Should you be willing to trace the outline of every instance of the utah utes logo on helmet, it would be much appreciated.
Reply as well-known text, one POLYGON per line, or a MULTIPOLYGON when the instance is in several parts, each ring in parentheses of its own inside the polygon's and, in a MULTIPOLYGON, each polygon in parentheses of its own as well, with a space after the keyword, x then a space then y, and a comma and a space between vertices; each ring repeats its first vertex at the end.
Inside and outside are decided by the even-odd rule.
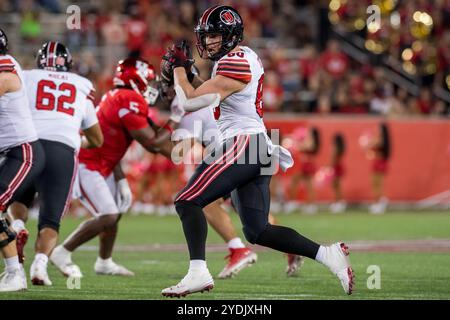
POLYGON ((230 25, 235 24, 237 20, 240 20, 229 10, 225 10, 221 12, 220 17, 222 21, 223 22, 228 25, 230 25))

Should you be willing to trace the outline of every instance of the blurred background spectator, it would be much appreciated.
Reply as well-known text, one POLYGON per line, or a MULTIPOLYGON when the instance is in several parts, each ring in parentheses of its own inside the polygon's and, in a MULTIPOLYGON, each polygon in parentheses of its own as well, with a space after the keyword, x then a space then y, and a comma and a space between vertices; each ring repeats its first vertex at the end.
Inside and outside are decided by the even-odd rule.
MULTIPOLYGON (((266 69, 265 102, 267 112, 352 113, 370 113, 388 116, 413 115, 449 116, 450 112, 450 0, 425 1, 421 0, 320 0, 290 0, 286 1, 264 0, 226 0, 219 3, 237 6, 245 22, 245 42, 259 51, 266 69), (379 8, 380 20, 371 19, 367 9, 372 4, 379 8)), ((194 27, 201 11, 219 1, 208 0, 120 0, 116 1, 12 0, 0 3, 0 16, 3 26, 12 36, 12 47, 28 61, 25 65, 33 65, 33 54, 40 43, 51 38, 64 41, 75 54, 79 72, 97 82, 98 99, 107 87, 117 60, 128 55, 142 55, 157 67, 166 48, 175 41, 187 38, 195 48, 194 27), (81 30, 66 30, 64 9, 73 4, 81 7, 81 30)), ((211 69, 210 63, 199 58, 193 49, 202 76, 207 77, 211 69)))

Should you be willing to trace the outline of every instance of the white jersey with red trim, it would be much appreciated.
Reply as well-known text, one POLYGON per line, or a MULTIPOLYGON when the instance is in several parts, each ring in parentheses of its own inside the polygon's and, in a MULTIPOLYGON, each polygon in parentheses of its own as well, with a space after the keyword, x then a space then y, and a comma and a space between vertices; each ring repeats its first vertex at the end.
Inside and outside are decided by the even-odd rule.
POLYGON ((33 119, 39 139, 49 140, 63 143, 77 150, 80 148, 81 140, 79 131, 93 126, 98 122, 93 101, 94 99, 94 89, 92 83, 86 78, 70 72, 63 72, 51 71, 40 69, 34 69, 32 70, 24 71, 28 94, 29 101, 33 119))
POLYGON ((25 83, 22 70, 18 62, 11 55, 0 55, 0 72, 13 72, 20 78, 22 85, 20 90, 3 94, 0 98, 0 152, 22 144, 26 142, 32 142, 38 139, 33 123, 31 114, 29 109, 25 83))
POLYGON ((247 47, 241 46, 239 51, 235 51, 228 54, 219 59, 214 66, 212 73, 212 77, 219 75, 231 78, 248 84, 243 90, 232 94, 223 100, 218 107, 214 108, 214 116, 217 121, 223 140, 242 134, 253 134, 267 132, 262 117, 262 95, 264 76, 264 69, 260 59, 254 51, 247 47))

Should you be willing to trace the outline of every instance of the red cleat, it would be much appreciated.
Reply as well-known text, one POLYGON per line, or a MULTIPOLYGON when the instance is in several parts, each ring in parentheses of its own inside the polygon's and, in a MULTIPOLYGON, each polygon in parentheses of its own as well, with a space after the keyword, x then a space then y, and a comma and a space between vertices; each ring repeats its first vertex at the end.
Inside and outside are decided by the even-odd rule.
POLYGON ((286 272, 287 276, 295 276, 299 269, 300 269, 304 262, 304 257, 302 256, 297 255, 293 254, 287 254, 288 262, 288 264, 286 268, 286 272))
POLYGON ((29 235, 28 231, 25 229, 23 229, 17 234, 16 239, 16 246, 18 254, 19 261, 22 265, 24 263, 25 257, 24 252, 24 248, 27 242, 29 235))
POLYGON ((224 258, 229 259, 228 263, 218 276, 220 279, 224 279, 232 277, 240 272, 244 268, 251 265, 257 261, 257 255, 251 250, 247 248, 241 248, 235 249, 229 248, 230 254, 224 258))

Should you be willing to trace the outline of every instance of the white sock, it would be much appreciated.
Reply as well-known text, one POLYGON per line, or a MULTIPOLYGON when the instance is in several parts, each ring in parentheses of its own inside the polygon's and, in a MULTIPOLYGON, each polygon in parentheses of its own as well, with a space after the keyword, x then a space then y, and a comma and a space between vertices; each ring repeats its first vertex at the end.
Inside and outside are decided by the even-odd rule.
POLYGON ((112 257, 105 259, 100 258, 102 257, 97 257, 97 263, 105 265, 113 263, 112 257))
POLYGON ((65 245, 59 245, 53 250, 56 251, 59 255, 63 256, 60 258, 66 263, 71 263, 71 256, 72 252, 67 250, 64 246, 65 245))
POLYGON ((326 249, 325 247, 321 245, 319 248, 319 249, 315 258, 315 260, 325 265, 325 257, 326 249))
POLYGON ((205 260, 190 260, 190 262, 189 271, 193 270, 194 271, 205 269, 207 269, 207 265, 205 260))
POLYGON ((241 238, 237 237, 232 239, 228 242, 228 248, 235 249, 241 248, 245 248, 246 247, 244 243, 242 242, 241 238))
POLYGON ((17 254, 16 256, 9 258, 5 258, 4 261, 6 269, 6 272, 11 272, 15 270, 20 268, 20 265, 19 260, 17 254))
POLYGON ((65 245, 61 245, 57 247, 57 248, 59 252, 60 253, 62 254, 70 257, 72 252, 68 250, 63 246, 65 245))
POLYGON ((40 260, 44 263, 47 264, 48 262, 48 256, 42 253, 37 253, 35 256, 34 260, 36 260, 34 261, 40 260))
POLYGON ((12 229, 17 233, 25 229, 25 225, 23 220, 19 219, 15 219, 11 224, 12 229))

